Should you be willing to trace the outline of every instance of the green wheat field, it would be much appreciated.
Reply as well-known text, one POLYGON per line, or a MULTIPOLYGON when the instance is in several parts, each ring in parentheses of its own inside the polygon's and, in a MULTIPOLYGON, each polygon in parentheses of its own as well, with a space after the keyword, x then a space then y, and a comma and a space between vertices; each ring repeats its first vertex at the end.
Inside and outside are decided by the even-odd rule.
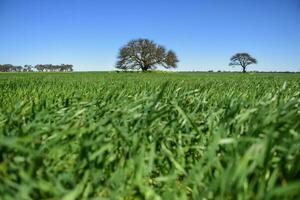
POLYGON ((61 199, 65 200, 88 199, 142 200, 237 199, 299 199, 300 195, 300 73, 188 73, 168 72, 137 73, 95 72, 75 73, 0 73, 0 199, 7 200, 24 199, 61 199))

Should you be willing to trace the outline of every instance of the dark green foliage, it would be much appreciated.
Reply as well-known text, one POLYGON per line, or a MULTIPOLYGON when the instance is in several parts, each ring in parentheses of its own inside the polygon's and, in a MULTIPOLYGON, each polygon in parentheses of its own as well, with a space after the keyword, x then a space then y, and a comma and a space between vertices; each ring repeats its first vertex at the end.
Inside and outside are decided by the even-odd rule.
POLYGON ((25 73, 23 74, 0 74, 0 199, 116 199, 120 200, 143 199, 171 199, 298 199, 300 192, 300 74, 259 74, 207 73, 75 73, 69 74, 65 73, 25 73))

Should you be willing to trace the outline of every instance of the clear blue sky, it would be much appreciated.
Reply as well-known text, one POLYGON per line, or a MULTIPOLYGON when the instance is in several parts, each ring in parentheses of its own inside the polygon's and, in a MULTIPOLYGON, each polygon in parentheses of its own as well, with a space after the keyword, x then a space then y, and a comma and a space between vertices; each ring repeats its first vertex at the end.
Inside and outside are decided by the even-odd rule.
POLYGON ((178 70, 239 70, 228 66, 229 59, 235 52, 247 52, 257 58, 259 65, 250 66, 249 70, 263 70, 300 71, 300 0, 147 0, 27 0, 0 0, 0 64, 9 63, 17 65, 32 64, 51 64, 69 63, 74 65, 76 70, 113 70, 119 48, 129 40, 137 38, 149 38, 166 47, 174 50, 178 55, 180 62, 178 70))

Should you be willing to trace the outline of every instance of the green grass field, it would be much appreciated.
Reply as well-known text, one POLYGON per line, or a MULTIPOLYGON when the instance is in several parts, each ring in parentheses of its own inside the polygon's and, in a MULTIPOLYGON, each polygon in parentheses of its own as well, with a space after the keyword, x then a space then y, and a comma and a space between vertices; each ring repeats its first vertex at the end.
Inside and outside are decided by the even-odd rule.
POLYGON ((149 200, 206 199, 299 199, 300 195, 300 74, 280 74, 262 73, 258 74, 224 73, 95 73, 0 73, 0 199, 62 199, 66 200, 85 199, 107 199, 126 200, 145 199, 149 200))

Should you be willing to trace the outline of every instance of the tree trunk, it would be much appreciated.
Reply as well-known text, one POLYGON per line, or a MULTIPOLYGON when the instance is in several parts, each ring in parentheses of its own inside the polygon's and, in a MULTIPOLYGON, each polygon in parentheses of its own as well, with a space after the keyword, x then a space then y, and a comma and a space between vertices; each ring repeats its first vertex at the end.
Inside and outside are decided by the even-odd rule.
POLYGON ((242 66, 243 71, 241 72, 246 73, 246 66, 242 66))
POLYGON ((148 66, 144 66, 140 68, 143 70, 141 71, 145 72, 149 69, 151 68, 148 66))

